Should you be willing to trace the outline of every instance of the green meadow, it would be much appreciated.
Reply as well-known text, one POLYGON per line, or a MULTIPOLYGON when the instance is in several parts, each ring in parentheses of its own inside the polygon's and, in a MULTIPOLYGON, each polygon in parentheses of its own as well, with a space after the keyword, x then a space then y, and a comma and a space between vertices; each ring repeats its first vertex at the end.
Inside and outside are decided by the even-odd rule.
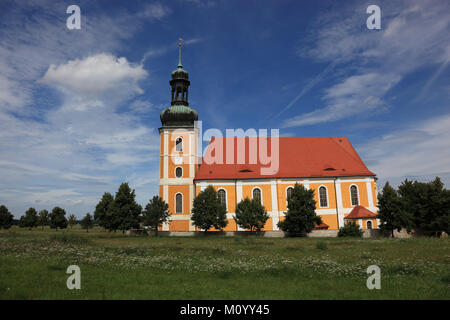
POLYGON ((87 232, 78 228, 54 231, 47 228, 30 230, 14 227, 8 230, 0 230, 0 299, 7 299, 450 299, 450 240, 431 238, 403 239, 297 238, 226 237, 218 236, 190 237, 162 237, 127 235, 94 229, 87 232), (66 272, 68 265, 78 265, 81 270, 81 290, 67 290, 66 281, 69 276, 66 272), (366 287, 367 269, 371 265, 378 265, 381 270, 381 289, 370 290, 366 287))

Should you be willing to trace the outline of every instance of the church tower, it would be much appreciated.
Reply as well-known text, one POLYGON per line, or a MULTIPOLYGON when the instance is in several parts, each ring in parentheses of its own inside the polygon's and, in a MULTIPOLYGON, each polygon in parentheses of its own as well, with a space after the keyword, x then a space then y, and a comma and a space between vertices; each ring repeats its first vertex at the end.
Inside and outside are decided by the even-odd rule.
POLYGON ((165 202, 169 204, 170 222, 163 225, 161 230, 168 231, 194 231, 194 227, 191 222, 190 218, 194 194, 194 179, 197 168, 198 129, 196 128, 195 123, 198 119, 198 113, 193 109, 189 107, 188 96, 188 89, 190 84, 188 73, 183 67, 181 61, 181 39, 179 39, 179 59, 177 68, 172 72, 170 81, 171 91, 171 105, 162 111, 160 115, 162 126, 159 130, 160 136, 160 183, 159 190, 160 196, 165 202))

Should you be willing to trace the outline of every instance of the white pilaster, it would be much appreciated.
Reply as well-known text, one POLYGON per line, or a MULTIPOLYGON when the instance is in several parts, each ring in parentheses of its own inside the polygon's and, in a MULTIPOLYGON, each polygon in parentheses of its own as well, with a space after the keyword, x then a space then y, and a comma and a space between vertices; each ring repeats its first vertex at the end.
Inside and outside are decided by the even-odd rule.
POLYGON ((338 224, 338 228, 344 226, 344 212, 343 208, 342 195, 341 186, 339 178, 336 178, 335 183, 335 188, 337 203, 338 224))
POLYGON ((279 221, 278 203, 277 190, 277 181, 275 180, 271 180, 271 188, 272 208, 272 230, 279 230, 277 225, 279 221))
POLYGON ((372 189, 371 181, 367 181, 366 184, 367 194, 369 207, 374 207, 374 205, 372 189))

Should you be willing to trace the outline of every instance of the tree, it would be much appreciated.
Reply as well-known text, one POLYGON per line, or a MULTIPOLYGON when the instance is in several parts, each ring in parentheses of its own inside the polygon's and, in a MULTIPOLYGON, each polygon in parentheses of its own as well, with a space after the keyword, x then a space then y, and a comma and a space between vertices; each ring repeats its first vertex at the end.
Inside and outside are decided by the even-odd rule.
POLYGON ((71 214, 69 215, 68 224, 70 227, 70 228, 74 227, 72 226, 78 223, 77 222, 76 218, 74 214, 71 214))
POLYGON ((139 217, 142 211, 142 207, 136 203, 135 198, 135 190, 131 190, 128 183, 122 183, 119 188, 115 196, 114 202, 111 209, 111 226, 112 230, 122 230, 123 234, 127 230, 131 228, 137 228, 139 225, 139 217))
POLYGON ((433 235, 438 236, 443 232, 449 233, 450 211, 450 199, 449 190, 443 189, 443 184, 437 176, 436 179, 427 183, 405 180, 399 187, 399 193, 401 197, 404 208, 408 213, 412 215, 413 227, 416 230, 426 235, 433 235))
POLYGON ((386 182, 381 193, 378 198, 378 217, 380 220, 380 228, 382 232, 386 233, 390 233, 393 238, 394 236, 394 230, 400 231, 403 228, 407 229, 408 233, 411 229, 412 221, 412 216, 406 211, 404 209, 403 203, 396 190, 390 186, 389 182, 386 182))
POLYGON ((54 207, 52 211, 49 215, 50 221, 50 228, 58 230, 58 228, 62 229, 67 228, 67 224, 68 224, 67 220, 65 216, 66 213, 65 210, 59 207, 54 207))
POLYGON ((212 186, 208 186, 205 190, 201 191, 195 198, 193 203, 192 214, 191 218, 195 226, 207 232, 211 227, 221 230, 226 226, 228 222, 226 218, 226 207, 222 205, 215 190, 212 186))
POLYGON ((81 224, 82 228, 86 229, 87 233, 88 231, 88 229, 93 226, 94 222, 90 213, 87 213, 83 219, 81 220, 81 224))
POLYGON ((25 213, 25 215, 20 218, 20 227, 26 227, 30 229, 37 226, 38 224, 38 220, 37 211, 33 208, 29 208, 25 213))
POLYGON ((39 212, 38 221, 38 225, 43 227, 42 228, 42 229, 50 223, 49 216, 49 212, 46 210, 44 209, 39 212))
POLYGON ((363 233, 364 233, 363 230, 362 231, 359 225, 357 225, 354 221, 350 221, 346 223, 345 223, 343 227, 339 228, 338 235, 338 237, 362 237, 363 233))
POLYGON ((155 230, 155 235, 158 236, 158 227, 162 225, 162 223, 168 221, 169 215, 168 205, 163 199, 158 196, 154 196, 149 202, 146 206, 143 212, 143 219, 144 225, 147 225, 151 227, 155 230))
POLYGON ((316 206, 316 202, 314 199, 314 190, 308 190, 302 185, 296 183, 288 200, 288 210, 284 220, 278 223, 279 228, 291 235, 297 235, 304 236, 312 231, 316 223, 318 225, 322 223, 321 217, 316 214, 315 210, 316 206))
POLYGON ((114 198, 110 193, 106 192, 105 192, 102 197, 102 198, 97 205, 95 210, 94 213, 94 218, 98 225, 108 230, 113 230, 112 225, 112 207, 114 203, 114 198))
POLYGON ((261 231, 269 217, 264 207, 261 202, 255 199, 250 200, 247 196, 246 198, 237 204, 236 210, 236 214, 234 219, 239 226, 246 229, 250 229, 250 231, 261 231))
POLYGON ((0 207, 0 228, 9 229, 13 224, 13 220, 14 220, 13 216, 9 211, 6 206, 2 205, 0 207))

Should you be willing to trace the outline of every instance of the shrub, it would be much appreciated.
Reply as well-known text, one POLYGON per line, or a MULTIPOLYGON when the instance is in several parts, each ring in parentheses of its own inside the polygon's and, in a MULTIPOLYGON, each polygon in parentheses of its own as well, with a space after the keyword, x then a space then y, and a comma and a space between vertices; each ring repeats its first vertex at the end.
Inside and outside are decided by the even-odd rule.
POLYGON ((355 222, 351 221, 352 222, 346 222, 344 226, 340 228, 338 233, 338 237, 362 237, 363 233, 364 233, 359 226, 355 222))
POLYGON ((324 241, 319 241, 318 243, 317 241, 316 247, 317 249, 322 250, 327 250, 328 248, 327 243, 323 242, 324 241))
POLYGON ((234 219, 239 226, 246 229, 250 229, 250 231, 261 231, 269 217, 264 207, 259 200, 246 198, 237 204, 236 213, 234 219))

